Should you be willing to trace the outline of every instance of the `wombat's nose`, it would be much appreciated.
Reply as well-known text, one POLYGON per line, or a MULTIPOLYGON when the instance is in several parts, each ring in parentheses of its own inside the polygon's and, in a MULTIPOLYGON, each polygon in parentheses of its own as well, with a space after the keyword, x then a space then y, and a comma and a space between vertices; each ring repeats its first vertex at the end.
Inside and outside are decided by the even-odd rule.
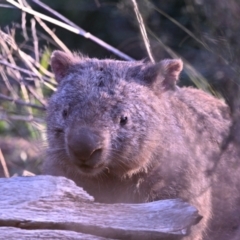
POLYGON ((68 142, 68 146, 70 151, 78 161, 85 162, 94 155, 101 150, 100 145, 101 141, 101 137, 97 134, 87 128, 80 128, 82 129, 75 130, 70 133, 67 138, 68 142))

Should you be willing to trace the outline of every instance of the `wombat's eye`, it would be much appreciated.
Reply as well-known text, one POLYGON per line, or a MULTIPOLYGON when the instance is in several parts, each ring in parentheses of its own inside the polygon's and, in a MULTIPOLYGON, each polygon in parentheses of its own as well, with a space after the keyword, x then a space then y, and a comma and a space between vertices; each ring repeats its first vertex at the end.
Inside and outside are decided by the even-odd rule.
POLYGON ((120 121, 120 125, 122 125, 122 126, 126 124, 128 120, 128 117, 126 116, 121 116, 120 121))
POLYGON ((55 133, 60 134, 58 133, 63 133, 63 129, 59 128, 56 128, 54 129, 55 133))
POLYGON ((65 108, 62 112, 63 119, 64 117, 65 119, 68 115, 68 110, 66 109, 65 108))

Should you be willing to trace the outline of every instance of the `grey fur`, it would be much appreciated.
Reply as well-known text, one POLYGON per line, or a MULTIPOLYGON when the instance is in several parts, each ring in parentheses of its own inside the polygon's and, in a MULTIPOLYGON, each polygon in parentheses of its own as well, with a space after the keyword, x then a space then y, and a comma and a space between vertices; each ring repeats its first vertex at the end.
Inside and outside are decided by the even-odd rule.
POLYGON ((141 62, 126 62, 122 61, 90 59, 74 55, 68 55, 62 52, 55 51, 52 56, 52 67, 59 85, 57 92, 53 95, 49 102, 47 118, 47 126, 49 146, 46 162, 44 164, 44 173, 59 176, 65 176, 71 179, 81 186, 94 197, 96 201, 108 203, 139 203, 171 198, 182 198, 197 207, 203 218, 199 224, 194 227, 189 237, 183 238, 193 240, 236 239, 240 221, 239 153, 234 143, 229 144, 226 150, 222 153, 222 144, 228 135, 231 124, 231 120, 228 107, 221 101, 199 90, 188 88, 179 88, 175 85, 182 68, 182 60, 165 60, 155 64, 141 62), (98 159, 93 168, 86 172, 78 166, 72 156, 70 138, 74 135, 73 141, 77 141, 77 133, 87 130, 99 139, 101 152, 98 159), (123 117, 127 117, 127 123, 120 124, 123 117))

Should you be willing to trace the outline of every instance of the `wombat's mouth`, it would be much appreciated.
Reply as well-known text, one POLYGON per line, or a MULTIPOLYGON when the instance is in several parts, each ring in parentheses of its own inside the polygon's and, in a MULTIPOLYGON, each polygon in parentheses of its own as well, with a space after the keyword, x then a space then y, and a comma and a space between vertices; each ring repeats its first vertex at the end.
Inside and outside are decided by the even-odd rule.
POLYGON ((90 166, 84 163, 78 163, 76 164, 78 168, 83 174, 91 175, 93 175, 91 176, 96 175, 103 171, 104 167, 104 163, 100 163, 92 166, 92 165, 90 166))

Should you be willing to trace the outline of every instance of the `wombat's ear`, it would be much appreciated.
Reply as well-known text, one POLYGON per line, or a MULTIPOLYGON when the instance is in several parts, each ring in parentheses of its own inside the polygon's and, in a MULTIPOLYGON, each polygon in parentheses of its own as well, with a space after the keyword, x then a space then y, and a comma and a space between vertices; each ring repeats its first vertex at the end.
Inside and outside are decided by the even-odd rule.
POLYGON ((66 53, 61 51, 55 51, 52 53, 51 60, 51 66, 53 73, 54 71, 55 77, 57 82, 59 82, 63 79, 62 78, 66 76, 69 68, 72 63, 73 63, 73 59, 72 55, 66 53))
POLYGON ((174 86, 179 78, 179 76, 183 68, 183 63, 181 59, 167 59, 160 62, 161 65, 163 70, 164 80, 163 84, 167 87, 169 87, 174 86))
POLYGON ((181 59, 165 59, 167 60, 163 60, 158 63, 148 67, 145 71, 144 77, 145 81, 146 81, 155 88, 159 89, 160 88, 164 90, 174 89, 175 86, 181 72, 183 68, 183 63, 181 59))

